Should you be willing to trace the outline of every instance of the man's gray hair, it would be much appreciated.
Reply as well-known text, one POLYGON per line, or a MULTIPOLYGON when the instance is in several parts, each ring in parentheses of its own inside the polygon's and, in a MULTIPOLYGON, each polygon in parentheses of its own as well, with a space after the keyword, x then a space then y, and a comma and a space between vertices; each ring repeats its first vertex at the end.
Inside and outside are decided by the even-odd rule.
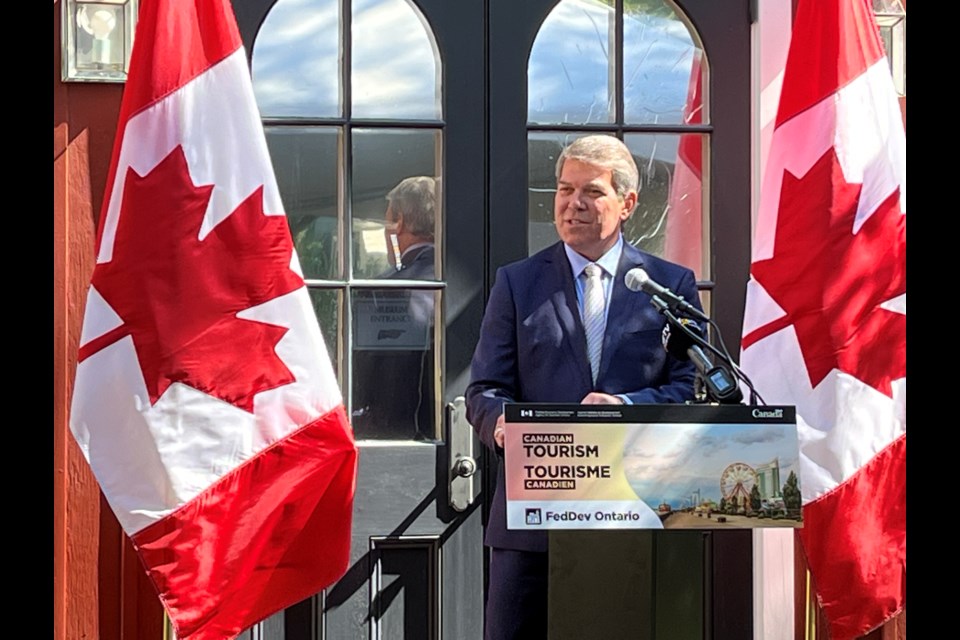
POLYGON ((395 215, 399 215, 403 217, 405 227, 414 235, 421 238, 433 239, 435 231, 436 187, 436 181, 433 177, 425 176, 415 176, 406 178, 399 183, 387 194, 386 198, 395 215))
POLYGON ((559 181, 565 160, 571 159, 610 170, 612 174, 612 184, 619 197, 623 199, 631 190, 639 192, 639 172, 632 154, 626 145, 619 139, 609 135, 598 134, 579 138, 563 149, 556 164, 556 177, 559 181))

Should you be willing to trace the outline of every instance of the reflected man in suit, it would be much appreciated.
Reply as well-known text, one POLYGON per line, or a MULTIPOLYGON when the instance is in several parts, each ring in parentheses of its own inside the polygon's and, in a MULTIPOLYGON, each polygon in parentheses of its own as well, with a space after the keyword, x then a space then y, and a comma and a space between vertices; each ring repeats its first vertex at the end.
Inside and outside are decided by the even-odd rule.
MULTIPOLYGON (((361 438, 430 439, 434 438, 434 291, 425 289, 392 288, 371 290, 367 294, 369 326, 376 320, 396 320, 391 323, 383 323, 370 343, 356 350, 354 356, 355 377, 353 423, 361 438)), ((377 278, 388 280, 434 280, 436 276, 435 260, 436 180, 428 176, 413 176, 402 180, 387 194, 384 227, 390 268, 377 278)))
POLYGON ((435 279, 435 241, 436 179, 426 176, 413 176, 403 180, 386 195, 388 204, 385 213, 385 232, 387 236, 387 254, 392 270, 388 270, 382 277, 391 278, 426 280, 435 279))
MULTIPOLYGON (((623 240, 622 225, 632 215, 638 199, 639 174, 630 150, 613 136, 595 135, 578 139, 564 149, 557 161, 554 221, 561 241, 528 258, 499 269, 487 304, 466 393, 467 416, 483 443, 498 456, 503 456, 503 405, 509 402, 535 402, 601 404, 677 403, 693 399, 694 365, 669 356, 662 347, 661 335, 665 322, 647 294, 629 291, 623 280, 628 269, 643 267, 651 278, 700 307, 693 271, 638 250, 623 240), (590 335, 601 335, 588 346, 584 312, 586 291, 599 289, 584 275, 595 271, 599 268, 603 299, 601 313, 590 312, 590 335)), ((547 638, 548 547, 546 531, 507 530, 503 468, 501 464, 484 540, 491 549, 489 586, 485 617, 485 637, 489 640, 547 638)))

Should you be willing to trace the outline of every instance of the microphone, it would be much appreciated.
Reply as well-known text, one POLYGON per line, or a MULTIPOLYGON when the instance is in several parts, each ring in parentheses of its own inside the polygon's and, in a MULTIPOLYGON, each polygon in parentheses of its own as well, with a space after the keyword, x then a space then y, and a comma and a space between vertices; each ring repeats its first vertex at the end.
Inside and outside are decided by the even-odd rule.
POLYGON ((661 285, 652 279, 642 267, 635 267, 626 273, 624 281, 628 289, 635 292, 644 292, 651 296, 653 304, 660 310, 668 309, 675 313, 682 313, 703 320, 707 320, 706 315, 682 297, 674 293, 669 289, 661 285))
POLYGON ((705 339, 703 330, 696 322, 687 318, 679 318, 675 327, 669 321, 664 327, 661 338, 662 345, 669 354, 682 361, 690 360, 694 363, 702 378, 709 397, 722 404, 736 404, 742 400, 742 392, 730 371, 723 364, 715 365, 710 357, 694 339, 705 339), (695 336, 688 335, 684 329, 691 331, 695 336))

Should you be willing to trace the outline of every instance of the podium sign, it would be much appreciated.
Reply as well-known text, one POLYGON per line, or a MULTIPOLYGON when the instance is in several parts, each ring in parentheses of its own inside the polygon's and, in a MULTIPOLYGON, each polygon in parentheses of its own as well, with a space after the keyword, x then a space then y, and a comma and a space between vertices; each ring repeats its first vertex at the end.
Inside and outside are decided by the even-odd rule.
POLYGON ((695 529, 785 527, 801 527, 798 459, 799 455, 795 411, 793 406, 695 405, 600 405, 516 404, 505 406, 504 450, 508 528, 532 530, 595 529, 695 529))

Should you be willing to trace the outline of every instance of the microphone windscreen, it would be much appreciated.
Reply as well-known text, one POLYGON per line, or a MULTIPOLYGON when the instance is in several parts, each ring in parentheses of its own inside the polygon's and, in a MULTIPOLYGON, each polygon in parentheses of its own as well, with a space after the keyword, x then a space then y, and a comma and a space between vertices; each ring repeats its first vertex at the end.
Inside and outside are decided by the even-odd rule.
POLYGON ((645 283, 649 280, 649 276, 643 268, 637 267, 629 270, 625 275, 624 282, 628 289, 635 292, 641 292, 645 283))

